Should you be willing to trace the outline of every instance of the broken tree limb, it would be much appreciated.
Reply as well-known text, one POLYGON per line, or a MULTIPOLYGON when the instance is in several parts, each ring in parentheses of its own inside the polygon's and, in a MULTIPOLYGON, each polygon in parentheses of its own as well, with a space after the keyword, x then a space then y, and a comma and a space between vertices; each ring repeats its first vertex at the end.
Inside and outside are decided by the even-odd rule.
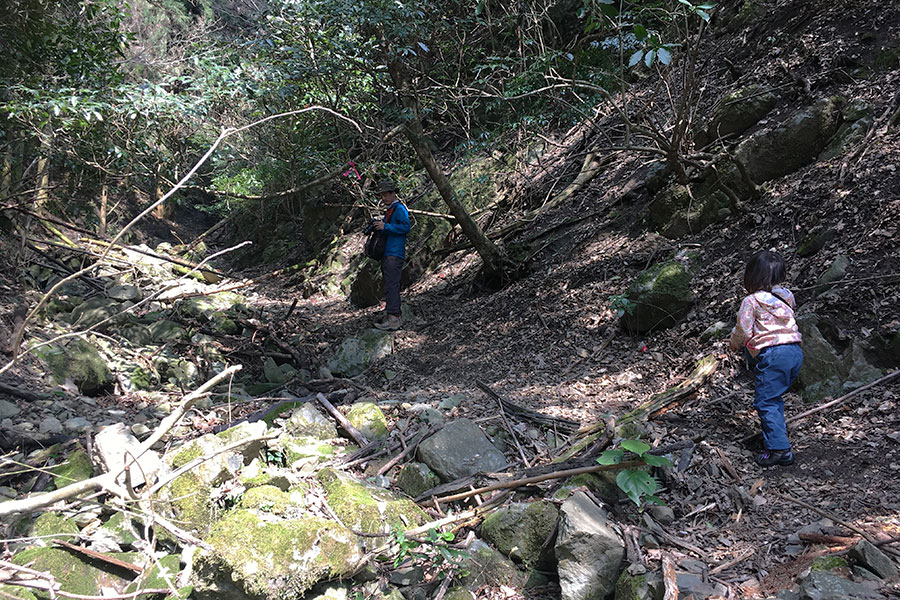
POLYGON ((429 428, 417 437, 413 443, 408 444, 406 448, 399 454, 392 459, 378 470, 377 475, 382 475, 390 470, 394 466, 418 447, 420 443, 435 432, 435 428, 429 428))
POLYGON ((554 479, 560 479, 583 474, 623 469, 642 466, 644 461, 629 461, 611 465, 600 465, 556 471, 542 475, 503 482, 448 496, 435 498, 438 503, 445 503, 468 498, 472 496, 497 490, 515 488, 554 479))
POLYGON ((0 393, 2 393, 20 398, 29 401, 40 401, 49 399, 49 396, 41 395, 9 385, 0 382, 0 393))
POLYGON ((111 565, 131 571, 138 574, 143 573, 144 569, 138 565, 121 560, 103 553, 69 543, 58 539, 53 539, 53 543, 75 552, 82 554, 92 559, 107 563, 111 565))
POLYGON ((507 413, 542 426, 554 427, 558 430, 568 433, 574 431, 579 424, 572 420, 553 417, 545 414, 522 407, 504 398, 495 392, 483 381, 476 379, 475 382, 478 388, 492 398, 499 402, 502 407, 507 413))
POLYGON ((338 422, 341 426, 353 439, 360 447, 368 446, 369 442, 364 435, 355 428, 344 415, 333 406, 322 393, 316 393, 316 399, 338 422))

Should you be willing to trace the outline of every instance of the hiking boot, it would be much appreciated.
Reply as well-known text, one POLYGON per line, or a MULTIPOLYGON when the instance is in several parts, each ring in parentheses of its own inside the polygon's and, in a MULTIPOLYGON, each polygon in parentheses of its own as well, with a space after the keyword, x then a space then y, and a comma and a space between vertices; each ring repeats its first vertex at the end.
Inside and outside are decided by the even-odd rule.
POLYGON ((377 322, 373 325, 380 330, 391 331, 395 331, 401 328, 401 320, 400 316, 396 315, 387 315, 383 321, 377 322))
POLYGON ((756 456, 755 460, 757 464, 763 467, 780 466, 788 466, 794 463, 794 456, 792 451, 789 449, 787 450, 763 450, 756 456))

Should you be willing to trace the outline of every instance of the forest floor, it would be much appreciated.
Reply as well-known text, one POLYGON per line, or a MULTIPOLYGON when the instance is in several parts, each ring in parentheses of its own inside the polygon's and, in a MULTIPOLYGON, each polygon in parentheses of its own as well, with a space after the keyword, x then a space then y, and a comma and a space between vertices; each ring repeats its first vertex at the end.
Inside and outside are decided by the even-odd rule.
MULTIPOLYGON (((862 392, 847 402, 803 421, 789 433, 798 459, 792 467, 762 469, 753 462, 754 448, 739 441, 759 428, 752 406, 753 382, 721 339, 702 342, 700 334, 718 320, 730 326, 743 293, 740 281, 746 259, 754 249, 774 247, 784 254, 800 312, 813 312, 829 325, 835 340, 865 339, 900 324, 900 267, 900 134, 895 130, 877 131, 842 183, 842 158, 813 164, 767 185, 762 201, 700 233, 671 241, 651 231, 644 220, 646 200, 621 204, 621 188, 644 162, 635 156, 618 162, 594 180, 567 205, 553 211, 534 226, 535 232, 581 215, 597 215, 573 225, 535 257, 531 274, 492 294, 473 289, 478 260, 473 254, 457 252, 402 293, 416 318, 394 336, 394 351, 359 378, 380 399, 398 399, 397 417, 404 403, 435 403, 456 393, 468 397, 453 414, 499 425, 497 407, 474 383, 479 379, 508 400, 533 410, 589 424, 608 414, 622 415, 635 405, 685 379, 698 359, 711 353, 719 358, 718 370, 696 394, 646 424, 646 435, 656 446, 689 439, 698 444, 691 465, 660 494, 677 518, 666 530, 683 544, 662 544, 679 559, 699 559, 740 597, 762 597, 787 587, 818 555, 843 552, 848 544, 816 545, 796 539, 797 531, 886 540, 900 536, 900 380, 862 392), (661 257, 690 251, 703 269, 694 276, 695 307, 677 327, 639 337, 629 336, 618 325, 614 302, 638 273, 661 257), (851 260, 845 279, 824 297, 812 294, 815 282, 839 254, 851 260), (795 254, 801 239, 816 226, 839 232, 821 251, 805 259, 795 254)), ((891 106, 900 78, 898 70, 883 72, 875 82, 817 79, 816 73, 833 73, 832 64, 858 47, 851 29, 862 24, 897 39, 900 8, 890 2, 874 2, 848 13, 836 3, 817 12, 798 11, 799 2, 779 2, 765 19, 782 25, 748 33, 741 81, 729 81, 725 69, 709 77, 707 96, 714 98, 737 86, 759 81, 781 85, 797 75, 812 82, 816 96, 839 93, 873 106, 876 117, 891 106), (773 57, 759 49, 766 39, 762 32, 776 29, 798 37, 795 50, 773 57)), ((285 340, 298 333, 309 343, 304 352, 322 365, 345 337, 359 333, 380 317, 379 308, 356 309, 342 297, 313 296, 307 299, 282 281, 271 279, 251 290, 254 307, 285 315, 296 297, 299 301, 290 318, 272 326, 285 340)), ((25 293, 12 281, 0 282, 0 312, 10 315, 25 293)), ((531 461, 544 460, 549 451, 543 436, 525 448, 531 461)), ((793 390, 785 396, 788 416, 809 408, 793 390)), ((640 516, 632 505, 621 503, 614 511, 624 520, 639 523, 640 516)), ((543 195, 558 172, 532 180, 536 195, 543 195)), ((731 37, 709 42, 726 45, 731 37)))

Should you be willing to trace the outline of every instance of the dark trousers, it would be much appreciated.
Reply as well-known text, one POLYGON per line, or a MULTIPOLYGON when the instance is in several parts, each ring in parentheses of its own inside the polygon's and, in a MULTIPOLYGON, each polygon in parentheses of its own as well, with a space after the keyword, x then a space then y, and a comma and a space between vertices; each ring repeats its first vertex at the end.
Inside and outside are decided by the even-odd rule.
POLYGON ((384 290, 386 301, 386 314, 400 316, 401 310, 400 285, 404 259, 396 256, 385 256, 381 263, 381 267, 384 285, 384 290))
POLYGON ((764 447, 769 450, 786 450, 791 448, 787 435, 782 396, 797 377, 803 361, 803 354, 799 344, 785 344, 764 348, 756 358, 754 369, 756 387, 755 391, 754 404, 760 419, 763 433, 764 447))

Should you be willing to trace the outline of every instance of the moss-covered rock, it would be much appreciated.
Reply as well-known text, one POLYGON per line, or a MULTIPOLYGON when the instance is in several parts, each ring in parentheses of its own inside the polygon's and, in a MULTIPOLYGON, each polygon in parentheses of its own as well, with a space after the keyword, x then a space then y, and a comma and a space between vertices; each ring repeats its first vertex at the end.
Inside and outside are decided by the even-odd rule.
POLYGON ((83 339, 75 339, 59 345, 50 345, 35 350, 35 354, 46 362, 55 382, 62 384, 69 379, 75 383, 81 393, 89 396, 101 393, 112 385, 113 377, 104 359, 93 345, 83 339))
POLYGON ((406 494, 415 498, 430 489, 435 487, 440 484, 440 479, 428 466, 423 463, 413 461, 405 464, 401 468, 397 476, 396 485, 406 494))
POLYGON ((849 569, 849 565, 846 559, 838 556, 819 556, 814 559, 810 567, 814 571, 837 571, 849 569))
POLYGON ((390 491, 355 480, 332 469, 323 469, 316 475, 325 490, 327 503, 343 523, 355 531, 370 533, 386 533, 397 527, 408 529, 424 523, 429 519, 419 506, 407 498, 403 498, 390 491))
POLYGON ((771 90, 762 86, 752 85, 735 91, 727 95, 717 104, 712 117, 706 128, 697 134, 695 140, 699 146, 704 146, 716 139, 742 133, 757 123, 769 112, 774 108, 776 101, 776 96, 771 90))
POLYGON ((773 130, 760 132, 741 143, 735 151, 736 156, 746 168, 751 179, 758 184, 789 174, 811 162, 823 151, 836 131, 841 119, 842 99, 830 98, 819 102, 812 106, 798 111, 790 118, 773 130))
POLYGON ((351 278, 349 296, 350 301, 356 306, 363 308, 377 305, 383 297, 383 282, 380 269, 380 265, 374 261, 367 260, 361 263, 354 277, 351 278))
POLYGON ((621 318, 621 324, 628 332, 641 333, 673 326, 688 313, 694 302, 694 298, 691 286, 691 275, 683 265, 676 261, 668 261, 654 266, 639 275, 626 292, 624 312, 621 318))
MULTIPOLYGON (((168 555, 160 558, 150 567, 125 589, 125 593, 133 593, 140 589, 172 589, 173 586, 177 586, 177 582, 181 568, 181 563, 179 555, 168 555)), ((170 594, 166 596, 166 600, 188 600, 193 589, 192 585, 179 588, 176 587, 177 594, 170 594)))
POLYGON ((124 512, 117 512, 100 527, 110 533, 109 537, 121 546, 129 546, 139 539, 138 533, 131 520, 124 512))
POLYGON ((64 487, 70 484, 85 480, 91 477, 93 470, 93 466, 90 458, 85 450, 79 445, 76 449, 68 454, 62 463, 51 468, 50 471, 53 476, 53 482, 56 488, 64 487))
POLYGON ((7 598, 10 598, 22 600, 39 600, 31 590, 22 587, 3 584, 0 584, 0 596, 7 598))
POLYGON ((305 465, 313 465, 326 462, 335 456, 336 448, 327 442, 312 436, 304 436, 282 435, 271 444, 273 449, 281 451, 284 455, 285 463, 295 469, 300 469, 305 465))
POLYGON ((375 329, 367 329, 358 337, 350 337, 345 339, 336 353, 327 363, 328 369, 335 375, 353 377, 362 373, 373 363, 390 354, 393 348, 393 337, 390 332, 382 331, 375 329))
POLYGON ((293 520, 264 520, 253 511, 240 509, 231 512, 215 524, 206 540, 215 550, 211 553, 205 553, 198 557, 197 570, 199 577, 195 587, 201 597, 224 597, 215 590, 236 586, 249 597, 276 600, 300 597, 317 582, 327 578, 336 578, 352 574, 363 555, 352 533, 336 523, 312 516, 293 520))
POLYGON ((178 324, 169 320, 162 319, 155 321, 148 325, 151 337, 154 342, 163 343, 170 341, 181 341, 189 339, 189 334, 185 328, 178 324))
POLYGON ((105 331, 114 323, 120 320, 117 318, 125 308, 131 307, 131 303, 122 303, 112 299, 99 296, 88 300, 75 307, 68 318, 76 329, 83 329, 97 325, 103 321, 110 319, 107 323, 100 325, 99 330, 105 331))
POLYGON ((621 573, 616 583, 614 600, 651 600, 653 597, 648 586, 646 574, 640 574, 632 575, 626 570, 621 573))
POLYGON ((249 509, 253 509, 264 512, 270 512, 282 515, 291 503, 289 495, 277 487, 269 485, 263 485, 246 490, 239 503, 239 508, 249 509))
POLYGON ((370 402, 359 402, 352 405, 346 415, 349 422, 364 436, 370 441, 384 438, 389 435, 387 420, 383 412, 377 404, 370 402))
POLYGON ((485 540, 501 552, 529 568, 535 568, 540 564, 542 557, 542 547, 554 529, 558 516, 558 509, 553 503, 542 501, 527 503, 512 503, 490 514, 482 523, 482 534, 485 540))
POLYGON ((37 538, 41 538, 45 544, 49 544, 51 540, 58 539, 71 542, 72 538, 78 536, 80 530, 76 524, 71 520, 56 512, 47 512, 41 514, 30 527, 29 536, 37 538))
POLYGON ((522 584, 525 578, 522 573, 518 571, 510 559, 480 540, 475 540, 468 548, 468 557, 463 560, 465 571, 459 578, 459 583, 471 591, 476 591, 486 586, 493 587, 505 586, 516 587, 522 584))
MULTIPOLYGON (((18 552, 13 558, 11 562, 39 571, 51 573, 59 584, 61 591, 73 594, 98 596, 105 587, 119 588, 124 586, 128 580, 114 573, 96 567, 81 559, 81 557, 61 548, 37 547, 18 552)), ((137 555, 131 554, 111 553, 110 556, 131 562, 137 559, 137 555)), ((34 590, 34 595, 41 600, 51 597, 46 592, 34 590)))

